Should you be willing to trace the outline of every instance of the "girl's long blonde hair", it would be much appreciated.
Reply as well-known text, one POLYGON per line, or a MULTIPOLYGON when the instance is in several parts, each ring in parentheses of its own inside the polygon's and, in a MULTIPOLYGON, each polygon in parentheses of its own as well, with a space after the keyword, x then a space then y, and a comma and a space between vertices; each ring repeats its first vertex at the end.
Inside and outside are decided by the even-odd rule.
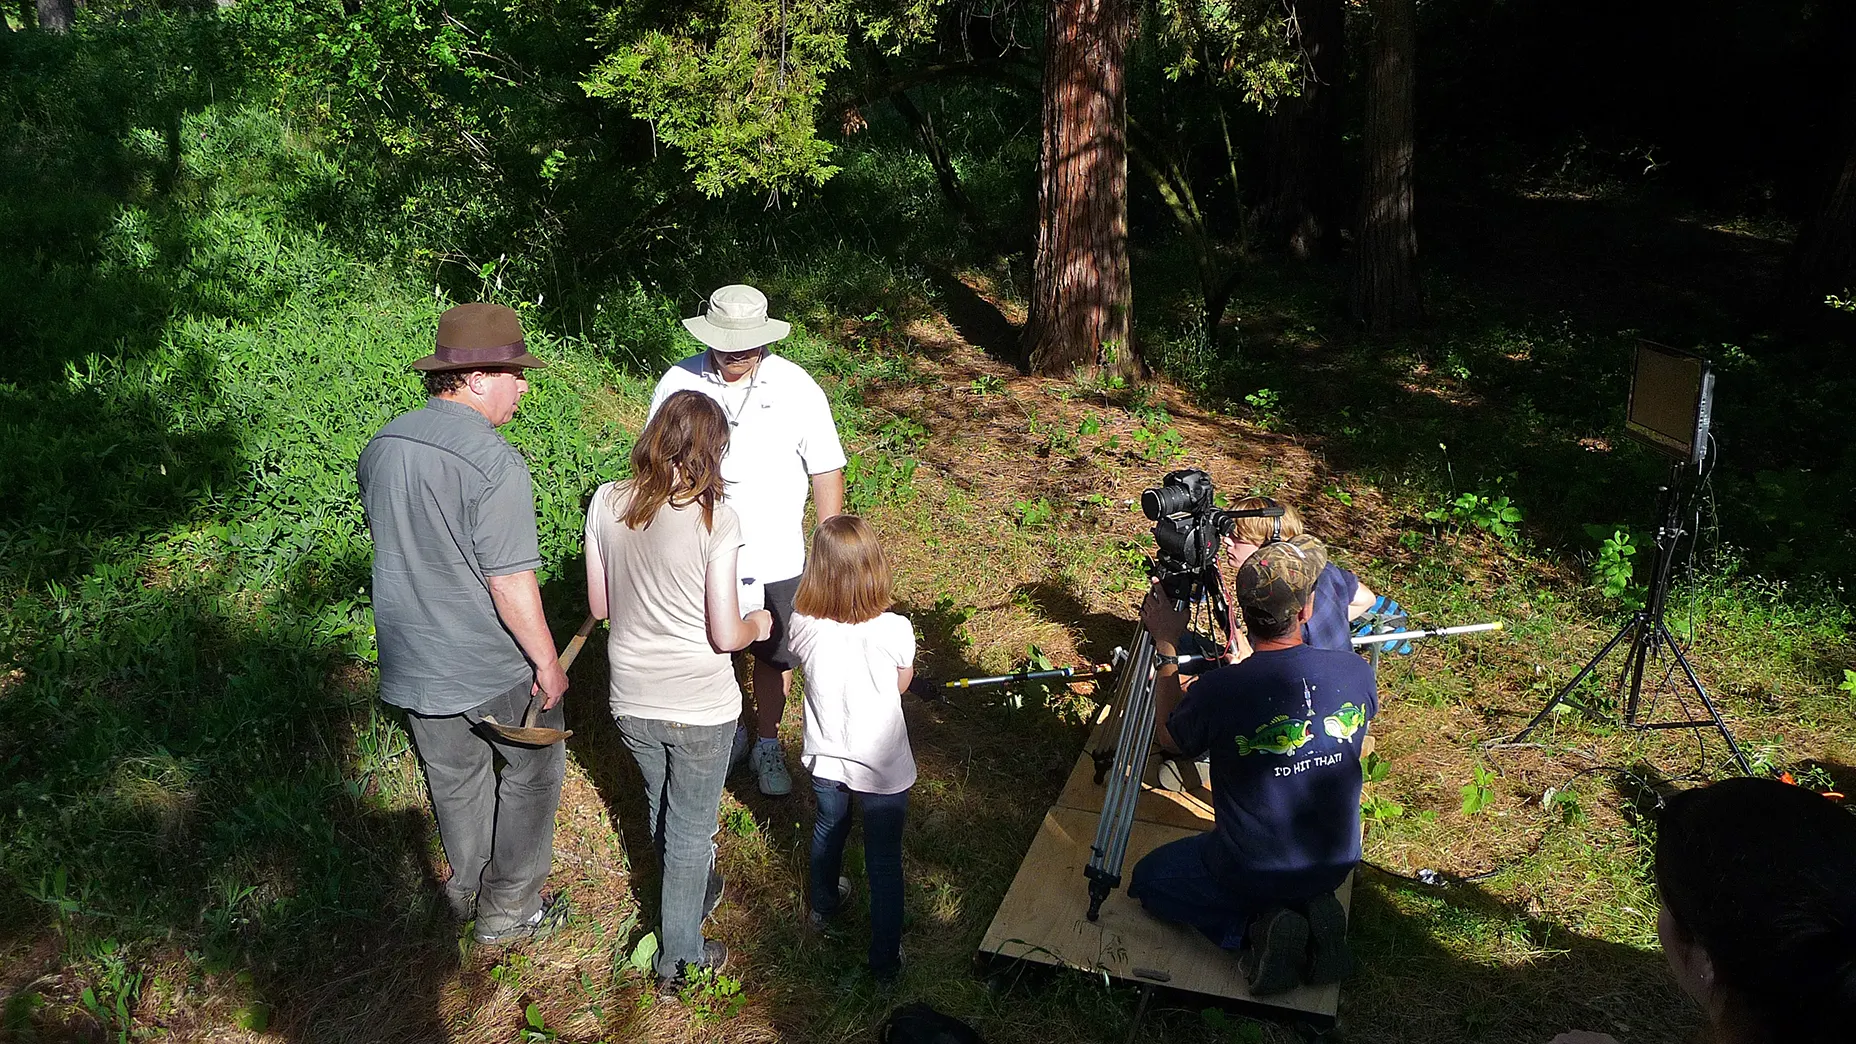
POLYGON ((630 492, 629 502, 623 504, 619 486, 612 491, 613 505, 628 529, 644 529, 667 502, 678 508, 693 503, 701 505, 704 528, 713 528, 713 507, 725 495, 720 463, 728 445, 729 429, 725 413, 715 401, 698 391, 684 389, 671 395, 642 431, 631 451, 632 478, 622 486, 630 492))
POLYGON ((815 532, 809 558, 794 600, 794 611, 812 617, 858 624, 879 616, 893 605, 891 567, 871 527, 856 515, 840 514, 820 523, 815 532))

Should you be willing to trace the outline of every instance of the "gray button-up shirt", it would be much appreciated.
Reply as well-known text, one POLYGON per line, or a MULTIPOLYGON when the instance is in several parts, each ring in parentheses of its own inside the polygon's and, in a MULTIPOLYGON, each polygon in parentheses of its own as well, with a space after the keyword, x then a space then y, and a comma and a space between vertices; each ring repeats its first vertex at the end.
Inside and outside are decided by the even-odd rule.
POLYGON ((434 397, 424 407, 393 419, 370 441, 358 460, 358 481, 374 545, 373 596, 382 700, 424 715, 460 714, 533 678, 532 668, 493 607, 487 577, 531 571, 541 564, 530 474, 523 458, 482 415, 468 405, 434 397))

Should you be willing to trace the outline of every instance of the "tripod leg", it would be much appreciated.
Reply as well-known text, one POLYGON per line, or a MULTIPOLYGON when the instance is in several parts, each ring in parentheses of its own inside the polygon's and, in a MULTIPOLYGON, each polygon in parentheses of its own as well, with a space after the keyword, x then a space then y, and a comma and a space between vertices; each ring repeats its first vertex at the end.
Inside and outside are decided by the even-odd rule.
POLYGON ((1110 770, 1090 862, 1085 870, 1090 898, 1087 918, 1096 921, 1102 903, 1121 882, 1121 871, 1154 727, 1153 681, 1154 649, 1151 636, 1142 630, 1127 664, 1122 688, 1123 714, 1113 765, 1110 770))
POLYGON ((1701 700, 1715 727, 1721 734, 1738 766, 1744 775, 1752 775, 1750 764, 1720 714, 1718 709, 1688 663, 1685 656, 1665 627, 1659 622, 1656 628, 1658 638, 1667 645, 1688 681, 1701 700))
POLYGON ((1537 714, 1510 742, 1517 743, 1524 741, 1527 736, 1550 717, 1558 706, 1569 702, 1568 697, 1606 658, 1622 641, 1629 634, 1639 626, 1639 619, 1634 615, 1631 620, 1626 622, 1604 647, 1587 662, 1580 670, 1537 714))

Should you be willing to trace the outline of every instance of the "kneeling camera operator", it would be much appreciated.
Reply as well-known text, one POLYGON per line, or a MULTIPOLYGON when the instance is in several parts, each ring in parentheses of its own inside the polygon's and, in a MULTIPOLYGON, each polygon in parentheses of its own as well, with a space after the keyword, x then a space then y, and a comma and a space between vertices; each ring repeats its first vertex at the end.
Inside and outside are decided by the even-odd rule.
POLYGON ((1223 948, 1245 948, 1243 963, 1253 992, 1262 996, 1306 983, 1336 982, 1347 969, 1344 911, 1333 893, 1360 859, 1360 744, 1378 705, 1372 667, 1357 654, 1306 645, 1302 626, 1311 618, 1316 582, 1328 563, 1324 545, 1306 534, 1267 543, 1243 561, 1235 575, 1235 597, 1255 652, 1240 662, 1207 671, 1182 696, 1177 659, 1193 605, 1210 601, 1217 619, 1224 615, 1216 567, 1216 554, 1231 522, 1244 517, 1280 517, 1281 506, 1232 512, 1216 508, 1211 482, 1202 471, 1170 473, 1162 485, 1143 494, 1143 508, 1156 523, 1155 585, 1142 605, 1142 619, 1160 659, 1154 686, 1156 737, 1164 747, 1190 759, 1209 754, 1215 828, 1156 848, 1134 867, 1128 893, 1160 918, 1191 924, 1223 948))

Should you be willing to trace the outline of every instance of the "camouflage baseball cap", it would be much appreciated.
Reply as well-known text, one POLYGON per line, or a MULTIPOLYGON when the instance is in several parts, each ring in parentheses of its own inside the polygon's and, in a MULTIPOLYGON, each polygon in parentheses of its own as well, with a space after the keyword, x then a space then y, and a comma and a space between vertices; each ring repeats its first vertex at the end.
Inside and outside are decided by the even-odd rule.
POLYGON ((1240 606, 1259 618, 1259 622, 1273 627, 1282 625, 1297 615, 1313 591, 1317 579, 1327 563, 1326 547, 1317 539, 1305 533, 1290 539, 1266 544, 1244 561, 1239 568, 1235 580, 1235 593, 1240 606))

